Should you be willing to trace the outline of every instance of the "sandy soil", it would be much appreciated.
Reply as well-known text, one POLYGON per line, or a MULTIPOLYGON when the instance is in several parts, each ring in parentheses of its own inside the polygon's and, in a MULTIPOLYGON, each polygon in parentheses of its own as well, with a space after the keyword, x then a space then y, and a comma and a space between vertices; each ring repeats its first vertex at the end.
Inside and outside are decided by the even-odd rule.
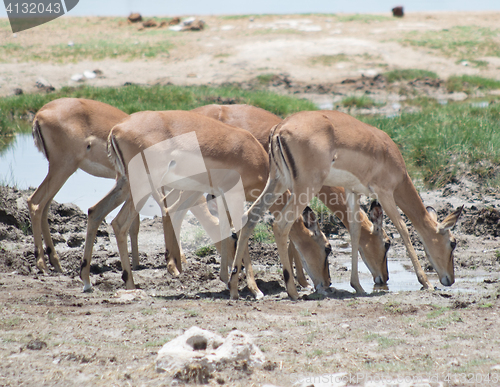
MULTIPOLYGON (((194 325, 225 335, 234 327, 252 335, 273 366, 250 371, 240 366, 220 370, 209 380, 210 385, 259 386, 269 383, 284 387, 306 377, 345 372, 352 377, 348 385, 368 385, 365 378, 377 376, 396 381, 396 377, 415 376, 429 379, 428 385, 500 385, 500 312, 499 195, 466 176, 440 190, 420 192, 426 205, 434 205, 441 218, 459 205, 465 204, 465 211, 454 231, 458 241, 455 263, 457 281, 451 288, 421 292, 402 243, 393 226, 386 219, 385 226, 393 241, 389 256, 390 279, 388 289, 374 288, 365 268, 360 276, 368 296, 355 297, 349 286, 349 238, 345 228, 328 225, 333 250, 330 269, 334 288, 327 298, 318 298, 308 289, 301 289, 302 300, 293 303, 287 298, 274 245, 252 243, 252 258, 257 272, 258 284, 267 297, 255 302, 240 279, 241 300, 230 302, 228 292, 218 278, 220 258, 215 254, 198 258, 194 249, 206 243, 193 220, 185 222, 183 246, 189 259, 181 278, 173 278, 166 272, 159 219, 143 220, 139 238, 142 268, 133 275, 142 291, 133 301, 125 301, 117 292, 122 289, 121 268, 111 227, 103 224, 98 235, 91 269, 95 293, 83 295, 78 273, 85 233, 86 215, 73 206, 52 204, 50 223, 65 273, 41 275, 34 265, 33 245, 25 199, 29 193, 0 187, 0 385, 153 386, 184 384, 154 370, 154 359, 162 344, 194 325)), ((205 18, 209 28, 201 32, 178 33, 168 37, 175 45, 167 58, 123 62, 116 60, 60 64, 50 63, 0 63, 0 95, 10 95, 16 86, 31 92, 40 76, 56 87, 75 84, 68 79, 75 73, 100 68, 105 77, 85 81, 89 84, 119 86, 126 82, 196 84, 235 82, 250 88, 256 75, 268 73, 282 74, 269 86, 274 90, 306 96, 320 103, 333 104, 332 87, 344 95, 366 90, 388 101, 400 101, 401 94, 384 86, 375 73, 394 68, 423 68, 437 72, 443 79, 452 74, 479 74, 500 79, 500 69, 493 59, 486 68, 465 67, 428 50, 403 47, 390 39, 406 30, 435 30, 458 25, 480 25, 497 28, 498 14, 417 14, 385 21, 341 23, 323 16, 287 16, 229 20, 205 18), (347 53, 353 60, 331 66, 310 65, 309 57, 347 53), (348 77, 356 80, 348 85, 339 83, 348 77), (304 31, 313 26, 321 26, 321 31, 304 31), (283 20, 284 29, 273 30, 283 20)), ((80 32, 69 28, 60 32, 46 27, 13 36, 5 30, 0 30, 0 39, 41 46, 52 38, 55 44, 77 39, 80 32)), ((103 19, 88 19, 101 34, 138 35, 137 27, 103 19)), ((446 91, 439 84, 410 86, 437 98, 446 91)), ((424 257, 423 247, 412 229, 412 237, 419 256, 424 257)), ((438 281, 426 259, 420 260, 434 283, 438 281)))
POLYGON ((119 86, 127 82, 146 84, 164 83, 185 84, 218 84, 226 82, 243 82, 265 73, 287 73, 293 81, 312 83, 340 82, 346 78, 369 76, 397 68, 416 68, 434 71, 443 79, 456 74, 474 74, 500 79, 500 59, 495 57, 477 58, 488 63, 484 67, 464 66, 454 57, 448 57, 435 50, 401 45, 397 40, 412 32, 438 31, 456 26, 478 26, 494 29, 498 28, 499 13, 422 13, 408 14, 403 19, 391 18, 386 15, 380 20, 365 20, 345 21, 336 17, 312 15, 267 16, 237 19, 224 19, 217 17, 203 17, 207 26, 203 31, 174 33, 164 28, 138 31, 139 26, 126 24, 123 20, 106 18, 67 18, 19 33, 14 37, 6 23, 0 29, 0 41, 9 44, 18 44, 27 50, 16 51, 0 64, 0 95, 10 95, 16 87, 28 92, 36 90, 35 82, 41 77, 57 88, 80 84, 69 79, 73 75, 88 70, 101 69, 104 77, 84 81, 88 84, 100 86, 119 86), (52 46, 83 43, 92 39, 110 40, 114 38, 136 44, 163 42, 173 45, 167 55, 163 54, 154 59, 143 58, 129 61, 107 59, 100 61, 85 60, 81 62, 57 64, 52 61, 24 63, 17 58, 30 52, 47 52, 42 49, 52 46), (310 61, 319 56, 331 56, 345 54, 345 60, 330 65, 314 64, 310 61))
MULTIPOLYGON (((271 369, 248 370, 232 366, 214 373, 210 385, 258 386, 268 383, 286 387, 303 378, 345 372, 352 377, 350 385, 365 385, 364 377, 393 379, 412 376, 441 382, 445 385, 465 385, 497 377, 500 356, 498 316, 500 305, 498 242, 500 196, 492 192, 483 192, 481 199, 471 193, 478 190, 472 182, 448 185, 444 190, 421 192, 426 204, 434 204, 441 217, 458 203, 465 203, 464 215, 454 231, 458 241, 455 262, 457 281, 452 288, 421 292, 400 238, 386 219, 386 228, 393 238, 389 265, 391 277, 387 288, 375 288, 366 269, 362 268, 361 281, 369 295, 357 298, 349 287, 349 234, 341 227, 330 235, 333 251, 330 269, 334 288, 327 297, 319 297, 307 289, 301 289, 302 300, 295 302, 289 301, 283 283, 275 245, 252 242, 251 251, 259 286, 266 296, 262 301, 254 301, 241 277, 241 301, 230 301, 228 292, 218 278, 220 257, 215 253, 201 258, 192 253, 207 242, 200 234, 194 218, 184 222, 183 245, 189 260, 180 278, 172 278, 166 271, 160 220, 144 220, 141 225, 140 242, 142 268, 134 273, 136 282, 143 291, 132 301, 119 296, 122 288, 121 267, 111 228, 103 224, 96 242, 91 271, 95 292, 84 295, 78 275, 86 217, 76 206, 52 204, 51 226, 61 257, 64 274, 43 275, 36 270, 31 237, 27 228, 28 215, 25 200, 30 192, 2 188, 0 198, 0 329, 0 385, 7 385, 141 385, 170 385, 173 376, 154 372, 155 355, 161 345, 194 325, 225 335, 234 328, 250 333, 271 362, 271 369)), ((422 258, 421 262, 436 285, 437 280, 428 261, 422 258)), ((421 258, 424 250, 412 229, 412 237, 421 258)))

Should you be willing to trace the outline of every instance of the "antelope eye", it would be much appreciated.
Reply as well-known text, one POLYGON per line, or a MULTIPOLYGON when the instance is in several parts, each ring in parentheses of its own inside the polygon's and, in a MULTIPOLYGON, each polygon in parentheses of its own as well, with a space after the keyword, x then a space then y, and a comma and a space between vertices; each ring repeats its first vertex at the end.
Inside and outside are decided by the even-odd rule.
POLYGON ((454 250, 456 248, 457 242, 455 241, 451 241, 450 244, 452 250, 454 250))

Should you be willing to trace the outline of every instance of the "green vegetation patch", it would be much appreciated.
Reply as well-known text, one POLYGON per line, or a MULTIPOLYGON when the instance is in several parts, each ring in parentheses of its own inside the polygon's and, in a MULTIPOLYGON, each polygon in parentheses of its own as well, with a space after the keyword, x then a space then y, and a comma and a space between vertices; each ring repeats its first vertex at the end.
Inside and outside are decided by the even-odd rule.
POLYGON ((379 348, 384 349, 385 349, 404 343, 404 341, 402 340, 395 339, 384 336, 378 334, 372 333, 373 334, 368 334, 363 338, 367 341, 377 341, 379 348))
POLYGON ((275 241, 274 234, 270 225, 262 223, 258 223, 255 228, 254 231, 253 236, 253 240, 260 243, 274 243, 275 241))
POLYGON ((468 58, 472 59, 485 56, 500 56, 500 30, 480 27, 476 26, 456 26, 451 28, 438 31, 427 31, 423 32, 417 31, 411 31, 403 38, 399 40, 402 44, 431 49, 436 50, 449 57, 468 58))
POLYGON ((460 76, 451 76, 447 81, 447 89, 451 92, 463 91, 470 93, 475 89, 484 90, 491 90, 500 89, 500 81, 495 79, 485 78, 478 76, 462 75, 460 76))
POLYGON ((141 58, 154 58, 161 55, 166 56, 173 45, 166 41, 148 42, 142 41, 132 42, 124 40, 106 40, 101 39, 97 40, 82 41, 71 46, 67 44, 62 44, 52 45, 45 48, 41 48, 29 46, 24 47, 18 44, 8 43, 0 46, 0 61, 7 62, 11 61, 13 57, 21 61, 35 61, 39 62, 48 61, 53 61, 61 63, 76 62, 87 59, 90 60, 102 60, 108 58, 118 58, 124 60, 131 60, 141 58))
POLYGON ((370 108, 376 105, 375 101, 369 97, 368 97, 364 95, 362 96, 349 96, 342 99, 341 104, 346 107, 369 108, 370 108))
MULTIPOLYGON (((500 119, 500 104, 492 104, 484 108, 475 107, 469 104, 450 104, 433 108, 428 108, 419 113, 405 114, 395 117, 358 117, 362 120, 387 132, 399 147, 410 173, 416 177, 421 177, 428 186, 441 186, 455 178, 460 171, 468 166, 473 173, 479 163, 486 161, 494 165, 500 163, 500 132, 497 127, 500 119)), ((487 179, 494 177, 486 175, 487 179)))
POLYGON ((341 62, 345 62, 349 61, 349 57, 345 54, 337 54, 335 55, 322 55, 311 57, 310 60, 311 64, 316 65, 330 66, 337 63, 341 62))
POLYGON ((318 109, 312 102, 265 91, 246 91, 234 86, 220 87, 194 86, 184 87, 171 85, 146 87, 133 85, 115 88, 111 87, 100 88, 84 86, 76 88, 66 87, 49 94, 26 94, 0 98, 0 149, 12 140, 13 132, 28 132, 32 129, 28 118, 38 111, 45 104, 55 99, 65 97, 72 97, 92 99, 107 103, 120 109, 129 114, 139 111, 152 110, 190 110, 197 107, 227 99, 260 107, 283 117, 301 110, 313 110, 318 109))
POLYGON ((204 257, 208 255, 214 254, 216 251, 214 247, 210 245, 206 245, 208 246, 203 246, 197 249, 197 250, 193 253, 199 257, 204 257))
POLYGON ((437 79, 438 75, 432 71, 417 69, 403 69, 399 70, 394 70, 383 73, 383 75, 387 80, 390 83, 398 81, 410 81, 415 79, 428 78, 437 79))

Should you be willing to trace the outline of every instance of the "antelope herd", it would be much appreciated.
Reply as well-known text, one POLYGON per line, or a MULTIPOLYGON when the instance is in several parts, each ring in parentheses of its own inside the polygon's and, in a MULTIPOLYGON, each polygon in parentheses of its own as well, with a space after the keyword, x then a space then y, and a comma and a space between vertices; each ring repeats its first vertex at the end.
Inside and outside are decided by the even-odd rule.
POLYGON ((175 276, 180 274, 185 258, 180 245, 180 226, 189 209, 208 232, 221 256, 220 279, 229 286, 231 299, 238 299, 238 277, 244 263, 249 288, 256 298, 264 297, 255 282, 248 247, 248 240, 255 226, 268 208, 275 217, 273 229, 289 298, 298 299, 292 266, 295 262, 297 279, 301 286, 308 286, 302 267, 308 273, 317 291, 324 292, 330 285, 328 257, 331 251, 330 242, 320 230, 316 215, 307 204, 316 196, 345 224, 351 236, 352 252, 351 285, 358 294, 364 292, 358 278, 358 251, 377 284, 382 285, 388 282, 387 253, 391 243, 383 229, 383 210, 394 224, 403 240, 419 281, 426 288, 433 288, 421 267, 398 207, 408 216, 422 240, 426 254, 444 287, 454 284, 453 253, 456 243, 451 231, 461 213, 460 208, 438 223, 435 209, 424 206, 407 172, 401 153, 387 134, 348 115, 334 111, 310 111, 296 113, 284 119, 262 109, 247 105, 208 105, 189 111, 140 112, 129 115, 110 105, 86 99, 64 98, 50 102, 40 109, 33 122, 33 135, 36 145, 49 161, 49 171, 43 182, 28 200, 34 238, 36 266, 42 271, 48 272, 43 245, 44 240, 49 261, 56 271, 63 272, 51 236, 47 218, 50 202, 69 177, 79 168, 95 176, 116 179, 115 185, 108 194, 89 210, 86 240, 80 274, 85 291, 91 291, 90 266, 94 242, 99 225, 112 210, 124 203, 112 223, 122 264, 122 278, 127 289, 135 289, 132 270, 139 267, 138 233, 140 222, 138 213, 147 198, 152 196, 161 208, 168 271, 175 276), (360 207, 360 194, 373 199, 368 216, 360 207), (128 257, 127 232, 131 236, 132 266, 128 257), (255 202, 243 213, 243 201, 255 202))

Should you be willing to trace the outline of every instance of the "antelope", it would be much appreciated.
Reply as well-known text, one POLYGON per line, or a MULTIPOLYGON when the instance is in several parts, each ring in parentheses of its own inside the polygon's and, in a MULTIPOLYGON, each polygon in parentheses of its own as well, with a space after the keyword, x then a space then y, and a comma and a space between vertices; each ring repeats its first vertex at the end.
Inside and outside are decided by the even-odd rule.
MULTIPOLYGON (((62 271, 50 234, 47 218, 50 202, 69 176, 79 168, 96 176, 114 178, 115 172, 107 157, 104 145, 111 127, 129 115, 120 110, 101 102, 85 99, 63 98, 48 103, 38 111, 33 124, 33 135, 38 149, 43 152, 49 161, 49 172, 44 181, 29 199, 29 205, 35 242, 35 256, 39 258, 36 265, 43 271, 47 271, 43 251, 41 229, 46 244, 50 262, 58 271, 62 271)), ((222 106, 211 105, 194 110, 200 114, 214 115, 219 119, 251 131, 267 150, 270 127, 274 124, 280 122, 280 118, 262 109, 246 105, 222 106)), ((386 264, 381 266, 377 263, 377 255, 384 258, 388 245, 384 250, 380 246, 376 224, 371 225, 365 215, 360 241, 365 237, 366 263, 373 275, 376 283, 386 282, 388 277, 386 264), (377 272, 373 267, 380 267, 377 272)), ((103 211, 103 205, 97 204, 89 209, 89 221, 83 262, 89 261, 97 228, 109 211, 103 211)), ((345 205, 339 201, 343 194, 324 186, 321 193, 329 200, 322 199, 331 209, 345 219, 345 205)), ((132 266, 135 270, 139 265, 137 242, 139 220, 137 217, 130 230, 132 246, 132 266)), ((113 200, 115 209, 125 198, 119 190, 113 190, 106 196, 113 200)), ((300 267, 301 260, 296 259, 298 281, 303 287, 308 285, 300 267)), ((195 215, 200 220, 208 217, 200 207, 195 215)), ((169 266, 167 270, 176 276, 176 265, 169 266)), ((166 256, 174 256, 177 243, 173 244, 171 253, 166 256)), ((294 249, 294 245, 290 243, 290 250, 298 254, 294 249)), ((179 253, 181 260, 185 259, 183 254, 179 253)))
MULTIPOLYGON (((369 219, 361 209, 361 230, 359 246, 359 251, 364 262, 371 272, 375 284, 380 285, 387 283, 389 278, 387 266, 387 253, 390 246, 390 241, 382 227, 383 217, 383 210, 377 202, 373 202, 369 214, 369 219)), ((283 119, 263 109, 249 105, 220 105, 212 104, 193 109, 192 112, 208 116, 230 125, 250 131, 263 147, 268 151, 269 147, 270 132, 273 126, 279 124, 283 119)), ((349 231, 344 189, 340 187, 333 187, 323 186, 317 196, 343 223, 349 231)), ((289 243, 289 250, 290 262, 295 261, 297 280, 302 287, 306 287, 308 283, 303 274, 301 267, 301 260, 297 258, 297 253, 293 243, 289 243)))
MULTIPOLYGON (((166 140, 178 138, 182 135, 194 133, 207 171, 211 177, 205 181, 203 176, 198 175, 180 180, 169 180, 167 172, 175 176, 190 177, 192 165, 179 161, 174 154, 168 163, 168 171, 163 174, 167 179, 169 189, 189 191, 184 202, 185 208, 197 202, 204 192, 217 193, 228 191, 224 180, 217 181, 213 171, 220 169, 236 171, 241 178, 244 188, 245 200, 251 201, 255 200, 264 187, 268 174, 268 155, 258 141, 246 130, 227 125, 214 119, 191 112, 179 111, 152 112, 148 111, 133 114, 112 128, 108 140, 108 149, 109 155, 119 175, 114 191, 128 195, 125 203, 112 224, 116 237, 123 269, 122 277, 128 289, 135 288, 126 246, 126 233, 137 213, 136 206, 140 207, 140 203, 129 193, 135 189, 130 179, 131 166, 135 169, 137 162, 147 158, 146 151, 166 140)), ((330 244, 320 230, 314 215, 310 209, 304 208, 302 221, 296 222, 290 235, 307 264, 308 271, 316 289, 321 290, 330 284, 328 265, 328 256, 331 250, 330 244)), ((91 288, 89 276, 90 256, 88 261, 83 261, 81 275, 84 285, 84 290, 91 288)), ((263 296, 258 288, 250 270, 248 278, 248 286, 258 299, 263 296)), ((187 139, 177 145, 187 149, 192 149, 195 141, 187 139)), ((161 207, 164 201, 153 188, 153 195, 161 207)), ((144 176, 151 176, 156 172, 151 170, 148 163, 144 176)), ((100 203, 111 202, 108 198, 100 203)), ((251 270, 250 261, 246 267, 251 270)), ((221 273, 225 272, 223 263, 221 273)), ((179 152, 176 146, 174 153, 179 152)))
MULTIPOLYGON (((62 272, 59 257, 55 249, 51 236, 47 218, 51 201, 70 176, 79 168, 92 175, 105 178, 116 178, 116 173, 113 166, 107 157, 106 146, 107 137, 112 127, 129 115, 118 109, 106 104, 92 100, 69 98, 61 98, 48 103, 37 112, 33 122, 33 135, 36 147, 42 152, 49 162, 49 167, 47 175, 41 184, 28 200, 28 205, 34 238, 36 266, 43 272, 48 272, 43 246, 44 240, 49 261, 56 271, 62 272)), ((132 256, 134 261, 138 263, 137 235, 139 227, 139 219, 132 223, 130 232, 132 245, 132 256)), ((86 244, 92 244, 94 240, 87 239, 86 244)), ((98 225, 104 219, 105 215, 100 220, 98 225)))
POLYGON ((415 251, 411 243, 408 230, 398 211, 398 206, 408 217, 416 229, 424 245, 427 257, 438 274, 441 285, 451 286, 454 282, 453 252, 456 246, 456 240, 450 231, 458 220, 463 207, 450 214, 441 222, 437 222, 437 213, 433 208, 424 206, 407 172, 403 158, 396 145, 386 133, 370 125, 363 123, 348 115, 337 111, 297 112, 273 128, 270 142, 270 173, 265 189, 245 214, 247 222, 240 232, 229 287, 232 298, 239 298, 235 287, 241 265, 243 251, 258 220, 267 208, 286 190, 290 191, 289 200, 281 211, 281 216, 274 223, 274 231, 288 293, 293 300, 298 298, 297 290, 290 278, 291 270, 286 247, 288 233, 294 221, 311 198, 324 186, 341 186, 345 189, 352 248, 351 286, 359 293, 365 293, 359 282, 357 266, 360 231, 360 195, 375 196, 401 235, 419 281, 425 289, 434 289, 420 265, 415 251))
MULTIPOLYGON (((127 114, 107 104, 91 100, 71 98, 62 98, 44 105, 37 114, 33 123, 33 136, 37 147, 49 161, 49 172, 41 185, 28 200, 34 236, 36 264, 40 270, 47 272, 42 239, 42 232, 50 262, 58 272, 62 272, 58 256, 53 244, 47 219, 50 202, 68 178, 79 168, 95 176, 115 179, 116 173, 107 156, 105 144, 111 127, 125 118, 127 114)), ((122 181, 105 197, 106 211, 101 202, 90 208, 84 256, 81 262, 90 262, 90 257, 98 226, 109 212, 120 205, 126 199, 126 194, 120 191, 122 181)), ((132 266, 135 270, 139 265, 137 237, 139 229, 139 219, 137 216, 130 229, 132 252, 132 266)), ((199 207, 195 215, 203 224, 203 218, 210 222, 208 212, 199 207)), ((166 256, 180 256, 181 261, 186 259, 180 251, 176 251, 177 243, 171 243, 171 251, 166 256)), ((179 274, 175 265, 169 265, 168 269, 174 276, 179 274)), ((168 220, 164 218, 165 226, 168 230, 168 220)))

